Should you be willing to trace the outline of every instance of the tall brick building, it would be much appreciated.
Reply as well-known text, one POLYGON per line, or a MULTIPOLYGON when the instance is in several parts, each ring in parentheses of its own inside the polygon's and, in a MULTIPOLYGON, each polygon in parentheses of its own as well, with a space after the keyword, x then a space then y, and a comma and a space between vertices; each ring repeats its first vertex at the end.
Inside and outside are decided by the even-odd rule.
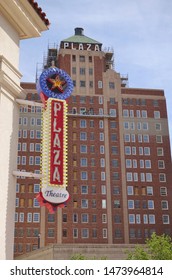
MULTIPOLYGON (((73 36, 61 41, 59 49, 49 47, 48 54, 44 67, 48 67, 54 64, 68 73, 72 78, 74 85, 74 91, 68 102, 68 176, 70 199, 66 206, 63 210, 59 209, 55 214, 49 214, 44 207, 40 207, 35 197, 39 190, 39 180, 28 178, 18 178, 16 205, 15 256, 19 255, 53 243, 69 243, 74 244, 79 243, 116 244, 142 243, 154 231, 158 234, 164 234, 172 235, 172 183, 171 156, 166 103, 163 90, 132 88, 127 87, 127 77, 121 75, 114 70, 113 59, 113 51, 109 49, 102 50, 102 44, 85 36, 82 28, 76 28, 73 36)), ((39 173, 40 166, 41 134, 41 108, 33 107, 21 107, 18 153, 18 169, 39 173)), ((35 84, 23 83, 22 87, 27 91, 27 100, 39 100, 35 84)))

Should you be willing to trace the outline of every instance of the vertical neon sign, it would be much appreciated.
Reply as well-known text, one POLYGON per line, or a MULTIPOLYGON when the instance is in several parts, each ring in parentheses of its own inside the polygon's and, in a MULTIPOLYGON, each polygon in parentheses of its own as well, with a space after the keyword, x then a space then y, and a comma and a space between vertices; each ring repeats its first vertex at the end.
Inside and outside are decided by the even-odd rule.
POLYGON ((42 173, 43 177, 41 180, 41 191, 37 197, 37 198, 41 206, 46 206, 49 210, 49 212, 53 213, 57 207, 63 207, 66 205, 64 204, 69 198, 69 194, 66 189, 67 185, 67 104, 65 99, 69 97, 73 89, 73 84, 70 78, 67 73, 60 69, 56 68, 49 68, 42 73, 40 77, 39 82, 37 86, 38 93, 39 93, 44 104, 43 118, 42 135, 42 173))

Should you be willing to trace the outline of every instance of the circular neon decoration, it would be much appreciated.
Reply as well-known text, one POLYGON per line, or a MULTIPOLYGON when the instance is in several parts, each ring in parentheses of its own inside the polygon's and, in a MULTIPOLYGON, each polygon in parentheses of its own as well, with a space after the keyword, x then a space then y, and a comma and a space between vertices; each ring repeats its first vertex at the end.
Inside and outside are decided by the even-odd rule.
POLYGON ((37 90, 39 94, 42 92, 49 98, 56 98, 64 100, 68 98, 71 94, 73 90, 73 83, 70 77, 64 70, 54 67, 50 67, 42 72, 42 74, 41 74, 37 84, 37 90))

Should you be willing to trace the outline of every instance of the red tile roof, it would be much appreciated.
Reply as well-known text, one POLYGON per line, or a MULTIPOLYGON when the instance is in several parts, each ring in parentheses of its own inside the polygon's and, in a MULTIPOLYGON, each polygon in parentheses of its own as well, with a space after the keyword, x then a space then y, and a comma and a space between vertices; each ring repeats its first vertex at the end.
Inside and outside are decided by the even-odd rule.
POLYGON ((39 7, 37 2, 36 2, 33 0, 28 0, 28 1, 40 17, 42 19, 46 26, 49 26, 50 24, 49 20, 46 18, 46 13, 41 10, 43 9, 39 7))

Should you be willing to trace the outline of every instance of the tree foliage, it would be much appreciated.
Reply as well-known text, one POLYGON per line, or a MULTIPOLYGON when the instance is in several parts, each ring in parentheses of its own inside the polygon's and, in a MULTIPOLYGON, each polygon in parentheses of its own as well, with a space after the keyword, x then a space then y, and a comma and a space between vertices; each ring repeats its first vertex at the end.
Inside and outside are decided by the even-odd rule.
POLYGON ((146 244, 145 246, 137 245, 133 251, 128 252, 128 256, 127 259, 130 260, 172 260, 172 241, 170 237, 164 234, 160 236, 156 235, 156 233, 151 234, 151 238, 146 240, 146 244))

